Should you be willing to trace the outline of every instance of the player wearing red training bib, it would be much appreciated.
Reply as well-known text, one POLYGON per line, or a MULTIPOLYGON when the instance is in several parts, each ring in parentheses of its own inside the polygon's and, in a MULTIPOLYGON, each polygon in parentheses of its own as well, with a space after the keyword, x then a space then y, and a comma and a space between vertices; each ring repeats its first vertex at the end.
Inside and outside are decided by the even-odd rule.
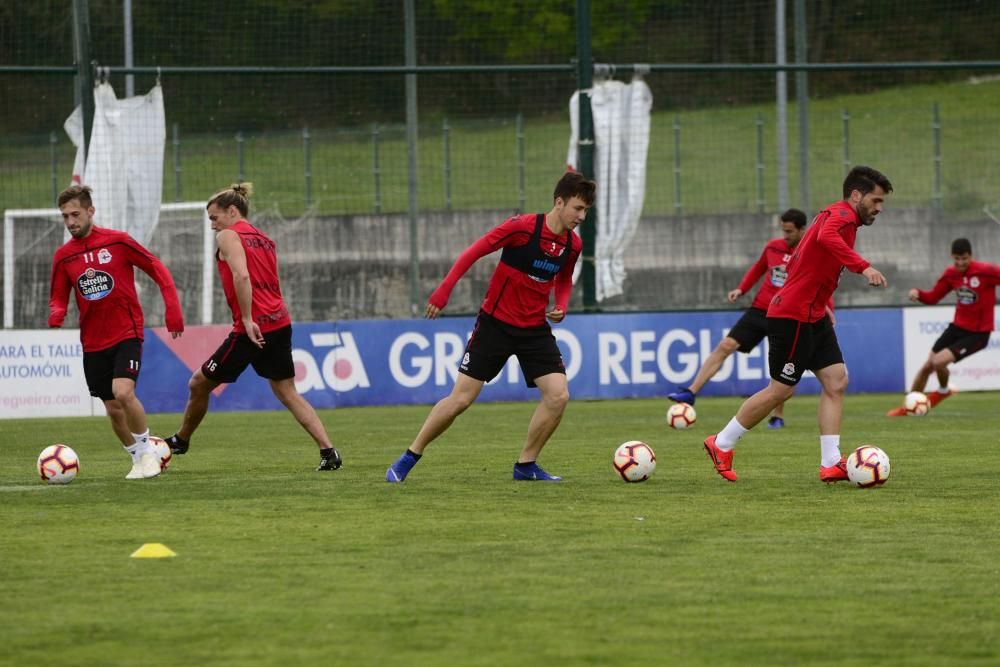
MULTIPOLYGON (((957 297, 954 319, 933 345, 929 356, 914 378, 910 391, 923 392, 931 373, 937 374, 939 389, 927 395, 931 406, 935 406, 953 393, 954 389, 949 386, 950 371, 948 366, 985 348, 994 329, 994 311, 996 303, 996 288, 1000 283, 1000 266, 972 260, 972 244, 967 238, 954 240, 950 249, 954 265, 947 267, 930 291, 911 289, 908 294, 909 300, 931 305, 937 304, 944 296, 953 291, 957 297)), ((888 412, 888 416, 902 416, 906 414, 905 408, 898 407, 888 412)))
MULTIPOLYGON (((694 405, 699 391, 721 368, 726 359, 737 351, 745 353, 751 352, 767 335, 766 311, 771 299, 787 278, 787 265, 794 249, 804 234, 807 221, 805 213, 797 209, 788 209, 779 218, 782 237, 767 242, 758 260, 747 270, 738 287, 730 291, 727 296, 729 302, 734 303, 743 295, 750 291, 762 276, 766 276, 751 305, 707 358, 688 387, 681 387, 666 396, 670 400, 694 405)), ((780 428, 784 426, 783 404, 778 404, 769 421, 769 428, 780 428)))
POLYGON ((843 199, 820 212, 798 245, 788 265, 788 279, 772 300, 767 313, 771 383, 743 403, 734 417, 723 430, 705 440, 704 445, 719 475, 731 482, 738 480, 731 464, 736 443, 777 405, 790 397, 805 370, 813 370, 822 387, 818 411, 821 452, 820 480, 827 483, 847 479, 846 465, 839 448, 843 399, 847 384, 847 373, 833 326, 826 309, 844 268, 862 274, 871 286, 886 286, 885 277, 853 250, 857 228, 874 223, 892 186, 883 174, 869 167, 854 167, 843 182, 843 199))
POLYGON ((57 250, 52 261, 49 327, 61 327, 67 314, 69 291, 74 292, 80 316, 80 329, 85 377, 91 394, 103 401, 114 431, 132 458, 132 467, 125 479, 153 478, 160 473, 160 463, 150 443, 146 414, 134 392, 141 365, 144 321, 134 282, 134 268, 140 268, 157 283, 164 301, 166 326, 175 339, 184 331, 183 318, 176 290, 170 272, 160 260, 124 232, 101 228, 93 224, 94 209, 91 188, 84 186, 73 186, 60 193, 57 202, 66 227, 72 238, 57 250))
POLYGON ((342 463, 341 455, 333 446, 315 410, 298 392, 294 384, 295 372, 292 354, 292 330, 291 319, 282 296, 278 274, 277 246, 269 237, 246 220, 249 214, 250 183, 240 183, 216 193, 209 201, 206 208, 212 227, 217 233, 218 248, 216 258, 225 296, 233 316, 233 330, 219 348, 192 376, 189 382, 189 396, 180 429, 167 440, 174 454, 185 454, 190 446, 190 439, 207 413, 211 393, 221 384, 234 382, 251 365, 259 376, 268 380, 272 392, 291 413, 319 447, 321 458, 317 471, 339 470, 342 463))
POLYGON ((557 182, 553 196, 554 203, 550 213, 514 216, 469 246, 458 258, 445 278, 429 299, 425 317, 436 318, 445 306, 456 283, 478 259, 501 249, 500 260, 492 276, 471 337, 467 345, 452 392, 434 406, 410 447, 386 470, 386 482, 402 483, 430 443, 450 426, 452 422, 474 402, 485 383, 497 375, 511 356, 516 356, 529 387, 538 387, 542 398, 532 418, 524 446, 513 470, 513 479, 528 481, 560 481, 537 465, 537 457, 561 419, 570 395, 561 355, 546 319, 557 324, 565 318, 571 290, 573 269, 583 243, 572 231, 583 221, 594 202, 595 184, 576 172, 567 173, 557 182), (555 307, 546 313, 551 294, 555 295, 555 307))

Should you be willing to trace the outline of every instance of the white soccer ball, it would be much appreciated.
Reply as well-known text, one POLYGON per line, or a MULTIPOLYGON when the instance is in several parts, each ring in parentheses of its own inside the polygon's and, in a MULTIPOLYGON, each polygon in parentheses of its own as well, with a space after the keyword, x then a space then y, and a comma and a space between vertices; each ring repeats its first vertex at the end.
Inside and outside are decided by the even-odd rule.
POLYGON ((624 481, 632 483, 645 481, 653 474, 656 468, 656 457, 650 446, 640 441, 629 441, 620 445, 615 452, 613 459, 613 465, 616 471, 624 481))
POLYGON ((887 481, 890 475, 890 460, 884 451, 872 445, 863 445, 851 453, 846 460, 846 467, 850 483, 861 488, 867 488, 882 485, 887 481))
POLYGON ((914 391, 907 394, 904 399, 904 405, 907 415, 914 416, 921 416, 927 414, 931 407, 929 400, 925 394, 921 392, 914 391))
POLYGON ((697 417, 696 411, 691 405, 682 402, 680 403, 675 403, 668 408, 666 415, 666 420, 669 426, 675 429, 685 429, 695 424, 697 417))
POLYGON ((37 460, 37 470, 42 480, 50 484, 68 484, 76 477, 79 471, 79 458, 73 449, 63 444, 54 444, 45 448, 40 454, 37 460))
POLYGON ((160 467, 161 471, 166 471, 172 459, 172 452, 168 444, 164 439, 156 436, 149 436, 149 442, 153 448, 154 454, 160 462, 160 467))

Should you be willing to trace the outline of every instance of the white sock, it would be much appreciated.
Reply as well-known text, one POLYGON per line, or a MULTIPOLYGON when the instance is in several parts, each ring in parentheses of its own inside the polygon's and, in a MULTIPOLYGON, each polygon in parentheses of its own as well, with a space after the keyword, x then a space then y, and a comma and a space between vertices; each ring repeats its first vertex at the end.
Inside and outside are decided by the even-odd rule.
POLYGON ((138 463, 140 457, 142 452, 141 445, 135 442, 134 444, 126 446, 123 445, 123 447, 131 456, 134 463, 138 463))
POLYGON ((824 467, 831 467, 837 465, 842 457, 840 450, 840 434, 836 435, 820 435, 821 453, 821 465, 824 467))
POLYGON ((744 428, 737 420, 735 415, 724 429, 717 434, 715 443, 718 448, 723 451, 730 451, 734 448, 736 444, 749 429, 744 428))
POLYGON ((147 428, 144 433, 138 434, 133 433, 132 435, 135 441, 135 445, 139 456, 151 450, 151 446, 149 442, 149 429, 147 428))
POLYGON ((937 390, 939 394, 944 395, 946 395, 950 393, 950 387, 946 386, 940 386, 938 390, 937 390))

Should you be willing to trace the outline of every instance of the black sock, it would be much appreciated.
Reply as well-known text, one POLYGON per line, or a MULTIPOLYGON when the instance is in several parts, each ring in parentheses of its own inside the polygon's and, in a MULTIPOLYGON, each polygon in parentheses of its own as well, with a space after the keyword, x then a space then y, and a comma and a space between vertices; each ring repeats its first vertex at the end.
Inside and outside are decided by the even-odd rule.
POLYGON ((532 460, 534 461, 524 462, 517 462, 516 461, 515 466, 522 468, 529 467, 535 465, 536 461, 532 460))
POLYGON ((177 434, 176 433, 171 437, 175 440, 181 445, 185 445, 189 444, 189 442, 181 437, 177 434))
POLYGON ((417 462, 422 456, 422 454, 418 454, 414 452, 410 449, 408 447, 407 451, 417 462))

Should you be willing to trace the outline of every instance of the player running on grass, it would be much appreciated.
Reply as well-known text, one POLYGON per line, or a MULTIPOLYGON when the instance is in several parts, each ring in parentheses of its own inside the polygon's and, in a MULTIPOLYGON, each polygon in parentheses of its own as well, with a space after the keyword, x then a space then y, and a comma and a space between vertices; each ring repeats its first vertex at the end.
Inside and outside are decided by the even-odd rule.
POLYGON ((341 456, 333 446, 315 410, 298 392, 294 383, 295 374, 291 345, 292 323, 281 293, 276 246, 270 238, 247 221, 251 183, 241 183, 217 192, 205 206, 218 243, 216 258, 224 293, 233 317, 233 329, 221 346, 192 376, 189 382, 189 396, 180 430, 166 440, 174 454, 186 454, 191 438, 207 413, 210 395, 220 384, 234 382, 251 364, 258 375, 267 379, 272 391, 319 447, 321 457, 317 471, 335 470, 341 467, 341 456))
POLYGON ((476 241, 461 254, 437 290, 430 296, 425 317, 435 319, 446 305, 453 287, 477 260, 502 248, 500 260, 492 277, 450 395, 435 404, 410 447, 386 470, 386 482, 402 483, 430 443, 441 434, 476 400, 485 383, 497 375, 512 355, 517 357, 528 386, 538 388, 542 398, 532 417, 524 445, 513 469, 513 479, 528 481, 561 481, 538 466, 535 460, 560 422, 569 398, 568 385, 561 354, 546 319, 558 323, 565 318, 571 291, 573 270, 583 244, 573 230, 582 223, 594 202, 595 184, 576 172, 568 172, 555 184, 553 208, 546 214, 515 215, 476 241), (555 308, 546 313, 551 293, 555 293, 555 308))
MULTIPOLYGON (((771 240, 765 245, 760 257, 748 270, 737 287, 726 295, 730 303, 734 303, 751 289, 762 276, 767 275, 748 309, 706 359, 689 387, 681 387, 666 396, 670 400, 694 405, 698 393, 720 369, 727 358, 736 352, 749 353, 767 336, 766 310, 772 298, 787 279, 787 264, 795 247, 804 235, 807 222, 805 213, 795 208, 784 211, 779 220, 783 238, 771 240)), ((782 403, 775 407, 768 424, 769 429, 784 427, 782 403)), ((833 319, 833 312, 831 308, 828 313, 833 319)))
POLYGON ((834 482, 847 479, 846 462, 839 449, 844 392, 848 383, 846 368, 833 326, 826 309, 844 268, 863 275, 871 286, 886 286, 885 277, 853 249, 858 228, 874 223, 892 186, 888 179, 874 168, 858 166, 852 169, 843 183, 843 199, 820 212, 796 249, 788 266, 788 280, 773 299, 767 311, 770 384, 743 402, 737 413, 722 431, 707 438, 704 445, 719 475, 731 482, 738 480, 732 466, 735 444, 777 405, 790 397, 805 370, 813 370, 822 387, 818 410, 821 452, 820 480, 834 482))
POLYGON ((91 394, 103 401, 114 432, 132 459, 132 467, 125 479, 155 478, 160 472, 160 462, 149 442, 149 430, 144 407, 134 393, 140 371, 144 328, 143 313, 136 293, 134 268, 138 267, 157 283, 164 301, 166 328, 175 339, 184 331, 183 317, 174 283, 169 271, 161 261, 125 232, 97 227, 92 220, 95 212, 90 187, 75 185, 59 194, 57 201, 64 223, 72 238, 56 251, 52 264, 49 327, 61 328, 67 313, 69 292, 74 291, 80 316, 79 321, 85 378, 91 394))
MULTIPOLYGON (((1000 266, 973 260, 971 243, 968 239, 960 238, 953 241, 951 248, 953 265, 946 268, 930 292, 912 288, 908 294, 909 300, 930 305, 936 304, 951 291, 956 291, 957 301, 953 321, 935 342, 927 359, 914 378, 909 391, 923 392, 930 375, 936 374, 940 388, 928 395, 929 404, 934 407, 954 392, 948 383, 950 375, 949 365, 968 357, 985 348, 994 328, 994 309, 996 302, 996 288, 1000 281, 1000 266)), ((888 411, 887 416, 903 416, 907 413, 903 406, 888 411)))

